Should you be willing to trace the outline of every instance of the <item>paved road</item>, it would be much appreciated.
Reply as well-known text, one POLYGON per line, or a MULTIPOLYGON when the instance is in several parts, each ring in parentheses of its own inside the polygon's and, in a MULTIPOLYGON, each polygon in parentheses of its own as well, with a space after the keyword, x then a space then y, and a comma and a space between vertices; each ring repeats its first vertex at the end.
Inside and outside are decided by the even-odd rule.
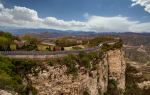
POLYGON ((116 43, 112 42, 114 43, 110 42, 104 42, 104 43, 100 43, 98 46, 91 48, 83 49, 79 50, 65 51, 0 51, 0 55, 4 55, 12 58, 25 59, 36 59, 43 60, 51 58, 57 58, 67 56, 69 54, 79 54, 81 52, 85 52, 87 53, 101 50, 101 46, 102 48, 103 44, 106 43, 111 45, 116 43))
POLYGON ((97 47, 84 49, 79 50, 65 51, 0 51, 0 54, 5 55, 12 55, 10 56, 17 55, 54 55, 67 54, 79 54, 81 52, 90 52, 95 51, 100 49, 100 48, 98 45, 97 47))

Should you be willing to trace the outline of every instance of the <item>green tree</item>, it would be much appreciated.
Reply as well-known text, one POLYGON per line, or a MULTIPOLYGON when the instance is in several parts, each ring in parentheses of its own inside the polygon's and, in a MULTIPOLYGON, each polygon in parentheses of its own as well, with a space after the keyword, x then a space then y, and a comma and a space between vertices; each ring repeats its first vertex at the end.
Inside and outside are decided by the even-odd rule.
POLYGON ((74 40, 70 40, 66 38, 60 38, 62 39, 57 39, 55 43, 57 43, 55 44, 61 47, 66 47, 73 46, 77 45, 77 42, 74 40))
POLYGON ((64 47, 61 47, 61 51, 64 51, 64 47))
POLYGON ((9 47, 12 41, 10 38, 2 37, 0 37, 0 50, 9 50, 10 48, 9 47))
POLYGON ((37 44, 41 42, 36 38, 29 35, 25 35, 22 39, 24 40, 26 44, 22 47, 23 49, 30 50, 37 50, 37 44))
POLYGON ((10 50, 10 45, 12 42, 14 37, 9 33, 5 32, 0 32, 0 50, 3 50, 1 51, 6 50, 10 50))

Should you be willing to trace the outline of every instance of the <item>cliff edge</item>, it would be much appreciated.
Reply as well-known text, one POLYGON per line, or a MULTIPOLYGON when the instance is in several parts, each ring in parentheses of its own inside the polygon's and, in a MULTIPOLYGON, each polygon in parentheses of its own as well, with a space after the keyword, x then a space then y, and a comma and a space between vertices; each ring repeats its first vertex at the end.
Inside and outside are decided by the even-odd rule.
MULTIPOLYGON (((67 66, 62 64, 58 64, 51 66, 48 64, 44 64, 44 66, 42 66, 42 70, 40 66, 39 66, 35 69, 39 71, 36 75, 31 73, 27 75, 28 79, 31 81, 32 85, 36 90, 38 95, 103 95, 112 92, 110 92, 112 88, 111 87, 112 84, 116 86, 116 88, 119 92, 118 91, 118 95, 122 95, 124 93, 125 89, 125 71, 126 65, 124 56, 124 52, 120 49, 115 49, 117 50, 112 50, 105 52, 101 58, 94 58, 91 60, 90 61, 90 69, 84 69, 86 68, 77 64, 75 66, 77 69, 77 74, 70 74, 66 73, 68 69, 68 67, 67 66)), ((81 63, 84 64, 84 61, 81 63)))

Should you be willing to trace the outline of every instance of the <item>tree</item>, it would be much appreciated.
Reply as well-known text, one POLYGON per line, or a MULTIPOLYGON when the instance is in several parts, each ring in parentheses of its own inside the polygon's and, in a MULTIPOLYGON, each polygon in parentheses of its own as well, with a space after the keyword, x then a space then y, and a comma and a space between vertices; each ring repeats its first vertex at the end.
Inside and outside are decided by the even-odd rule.
POLYGON ((10 50, 10 44, 11 44, 13 40, 13 36, 9 33, 5 32, 0 32, 0 50, 10 50))
POLYGON ((61 51, 64 51, 64 47, 61 47, 61 51))
POLYGON ((29 35, 25 35, 22 39, 24 40, 26 44, 23 46, 23 49, 30 50, 36 50, 37 48, 37 44, 41 42, 36 38, 29 35))
POLYGON ((55 48, 54 46, 53 51, 56 51, 56 47, 55 48))
POLYGON ((9 46, 11 43, 12 42, 11 39, 4 37, 0 37, 0 50, 8 50, 9 48, 9 46))
POLYGON ((51 47, 50 46, 46 48, 46 50, 51 51, 51 47))
POLYGON ((76 44, 78 43, 74 40, 70 40, 65 38, 60 38, 62 39, 57 39, 55 43, 57 43, 55 44, 61 47, 66 47, 78 45, 76 44))
POLYGON ((112 41, 115 39, 111 36, 101 36, 99 37, 94 38, 90 40, 89 39, 89 44, 92 46, 96 46, 100 44, 101 42, 112 41))

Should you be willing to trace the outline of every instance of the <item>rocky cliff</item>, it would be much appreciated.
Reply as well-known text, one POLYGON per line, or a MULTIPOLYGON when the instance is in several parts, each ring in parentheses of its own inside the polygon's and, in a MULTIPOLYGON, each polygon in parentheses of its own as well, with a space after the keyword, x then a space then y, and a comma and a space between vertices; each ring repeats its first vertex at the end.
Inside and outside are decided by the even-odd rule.
MULTIPOLYGON (((94 66, 93 69, 87 70, 83 69, 85 68, 83 67, 78 68, 78 74, 76 75, 70 74, 66 74, 67 68, 67 66, 58 64, 58 65, 51 66, 47 64, 44 65, 44 69, 40 70, 41 71, 36 74, 37 75, 31 74, 26 75, 31 82, 33 87, 37 90, 37 94, 40 95, 102 95, 107 92, 108 87, 109 83, 109 80, 113 80, 116 81, 117 88, 120 90, 122 95, 125 89, 125 70, 126 66, 125 62, 124 55, 123 51, 119 49, 116 50, 111 50, 105 53, 103 59, 98 61, 98 63, 96 64, 92 63, 93 62, 92 60, 90 64, 95 64, 91 66, 94 66)), ((37 69, 37 70, 41 68, 39 67, 35 68, 37 69)), ((77 67, 79 67, 78 64, 77 67)))
POLYGON ((115 80, 117 84, 117 88, 121 90, 123 90, 124 93, 125 87, 125 75, 126 65, 124 57, 124 52, 120 50, 114 50, 116 51, 111 51, 107 52, 107 60, 109 68, 108 67, 109 73, 109 80, 115 80))

